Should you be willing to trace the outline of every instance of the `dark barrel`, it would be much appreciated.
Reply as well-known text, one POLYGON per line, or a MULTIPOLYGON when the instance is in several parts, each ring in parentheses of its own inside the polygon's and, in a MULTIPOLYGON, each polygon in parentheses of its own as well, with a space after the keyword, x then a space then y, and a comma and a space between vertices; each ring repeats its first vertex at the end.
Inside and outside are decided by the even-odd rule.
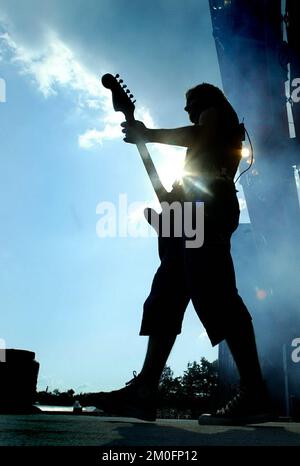
POLYGON ((35 402, 36 390, 39 368, 39 364, 35 359, 35 353, 30 351, 17 349, 7 349, 2 351, 5 357, 1 357, 0 368, 0 413, 19 413, 34 412, 33 403, 35 402))

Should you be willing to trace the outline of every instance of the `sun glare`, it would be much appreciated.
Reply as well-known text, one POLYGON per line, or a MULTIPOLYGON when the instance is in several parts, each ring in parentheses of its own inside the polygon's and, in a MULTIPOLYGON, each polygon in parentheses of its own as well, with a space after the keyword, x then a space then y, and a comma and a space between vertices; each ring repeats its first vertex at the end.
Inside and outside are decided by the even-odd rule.
POLYGON ((246 159, 250 156, 250 152, 248 148, 244 147, 241 152, 242 156, 242 158, 246 159))
POLYGON ((185 150, 177 147, 169 148, 161 146, 159 150, 160 151, 159 160, 157 168, 162 182, 168 191, 172 189, 172 184, 177 180, 181 180, 185 175, 184 169, 185 155, 185 150))

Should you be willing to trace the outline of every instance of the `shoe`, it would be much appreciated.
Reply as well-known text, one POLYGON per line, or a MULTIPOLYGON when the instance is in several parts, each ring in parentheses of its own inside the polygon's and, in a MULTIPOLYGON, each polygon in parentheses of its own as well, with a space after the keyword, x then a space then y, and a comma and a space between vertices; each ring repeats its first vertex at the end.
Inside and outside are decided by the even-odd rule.
POLYGON ((198 422, 201 425, 225 425, 229 426, 240 425, 245 425, 255 423, 269 422, 275 420, 275 416, 272 412, 270 398, 264 386, 259 390, 251 390, 241 387, 237 394, 226 406, 219 410, 214 414, 204 414, 199 417, 198 422))
POLYGON ((127 386, 121 389, 109 392, 101 392, 97 394, 96 401, 96 407, 101 409, 104 411, 104 415, 107 414, 124 417, 132 417, 148 421, 156 421, 156 391, 148 387, 143 381, 141 377, 134 372, 134 378, 125 384, 127 386))

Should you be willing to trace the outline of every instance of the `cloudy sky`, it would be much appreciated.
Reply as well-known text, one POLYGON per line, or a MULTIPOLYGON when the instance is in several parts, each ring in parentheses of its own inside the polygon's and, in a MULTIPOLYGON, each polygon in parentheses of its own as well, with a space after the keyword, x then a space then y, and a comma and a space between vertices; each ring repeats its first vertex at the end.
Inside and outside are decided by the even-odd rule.
MULTIPOLYGON (((6 102, 0 102, 1 126, 0 240, 1 326, 0 338, 4 339, 8 347, 34 350, 40 363, 39 388, 56 388, 82 391, 118 388, 132 377, 132 370, 140 370, 148 338, 138 336, 142 307, 158 264, 156 239, 150 235, 100 238, 97 229, 104 202, 115 206, 117 217, 120 213, 120 195, 131 206, 126 217, 131 232, 144 231, 137 203, 154 202, 153 192, 135 147, 123 143, 119 125, 123 116, 112 110, 110 92, 101 86, 100 78, 103 73, 120 73, 136 97, 136 116, 155 128, 185 125, 189 122, 183 109, 185 89, 204 81, 221 86, 207 0, 10 0, 0 0, 0 78, 6 82, 6 102)), ((211 348, 205 333, 192 308, 188 308, 184 323, 184 332, 178 339, 169 362, 176 375, 181 375, 188 362, 204 356, 211 360, 216 358, 217 350, 211 348)), ((179 170, 183 159, 182 150, 151 145, 150 149, 164 183, 169 187, 179 170)))

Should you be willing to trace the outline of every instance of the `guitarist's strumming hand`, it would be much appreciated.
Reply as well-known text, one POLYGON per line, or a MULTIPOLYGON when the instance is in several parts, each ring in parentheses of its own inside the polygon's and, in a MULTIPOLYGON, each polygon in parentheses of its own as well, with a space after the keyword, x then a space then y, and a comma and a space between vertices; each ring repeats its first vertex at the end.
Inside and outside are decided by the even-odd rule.
POLYGON ((125 134, 125 138, 123 140, 128 143, 131 143, 136 144, 140 142, 144 142, 144 143, 148 142, 148 129, 144 124, 143 122, 137 120, 133 120, 131 121, 126 121, 121 124, 123 128, 122 132, 125 134))

